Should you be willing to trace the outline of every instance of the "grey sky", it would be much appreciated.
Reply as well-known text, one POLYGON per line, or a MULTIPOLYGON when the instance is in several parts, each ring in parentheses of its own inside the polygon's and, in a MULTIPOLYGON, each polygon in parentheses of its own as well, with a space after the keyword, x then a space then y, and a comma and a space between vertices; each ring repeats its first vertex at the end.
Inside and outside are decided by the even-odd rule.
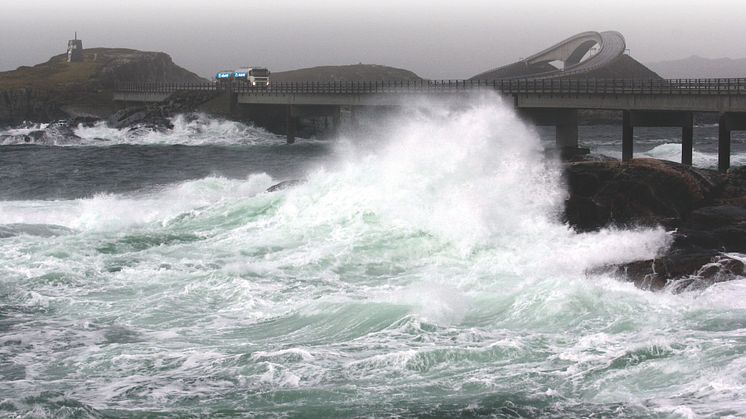
POLYGON ((0 72, 45 61, 51 56, 65 51, 67 39, 77 30, 86 47, 121 47, 167 52, 181 65, 204 76, 211 76, 216 70, 244 65, 264 65, 275 71, 329 64, 375 63, 410 69, 425 78, 463 78, 534 53, 568 36, 587 30, 618 30, 624 34, 632 56, 644 62, 681 58, 691 56, 746 58, 746 4, 741 0, 626 0, 622 1, 600 0, 535 1, 441 0, 418 1, 394 0, 309 0, 301 1, 279 0, 180 0, 129 0, 125 1, 97 0, 0 0, 0 72))

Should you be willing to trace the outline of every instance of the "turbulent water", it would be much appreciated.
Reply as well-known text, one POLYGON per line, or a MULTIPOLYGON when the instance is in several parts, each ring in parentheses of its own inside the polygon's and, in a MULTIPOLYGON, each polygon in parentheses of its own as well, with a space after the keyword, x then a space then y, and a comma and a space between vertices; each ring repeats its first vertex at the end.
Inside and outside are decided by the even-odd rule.
MULTIPOLYGON (((247 125, 205 118, 178 117, 172 131, 112 130, 103 124, 75 131, 82 138, 75 146, 3 145, 0 154, 0 416, 275 415, 306 416, 581 416, 684 417, 746 414, 746 279, 681 294, 645 292, 593 268, 652 257, 669 245, 669 235, 661 229, 610 230, 579 235, 558 220, 565 194, 556 162, 544 160, 542 133, 527 127, 494 98, 475 98, 470 106, 456 111, 443 104, 431 104, 330 141, 302 140, 291 146, 279 137, 247 125), (271 193, 264 190, 279 181, 301 177, 306 183, 271 193)), ((673 140, 652 138, 649 154, 674 154, 673 140)), ((601 128, 593 148, 612 151, 613 127, 601 128)), ((711 150, 700 148, 694 158, 708 166, 711 150)))

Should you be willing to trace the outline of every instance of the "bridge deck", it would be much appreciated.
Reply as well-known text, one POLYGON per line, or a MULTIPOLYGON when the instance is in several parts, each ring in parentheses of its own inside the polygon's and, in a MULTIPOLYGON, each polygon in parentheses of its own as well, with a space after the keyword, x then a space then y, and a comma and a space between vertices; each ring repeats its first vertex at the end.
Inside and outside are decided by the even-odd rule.
POLYGON ((382 106, 403 105, 418 97, 466 97, 475 93, 487 91, 514 97, 516 106, 524 108, 556 108, 634 110, 657 110, 719 112, 746 112, 746 79, 735 79, 613 80, 589 79, 536 79, 514 80, 462 80, 391 82, 277 83, 265 88, 251 88, 245 85, 220 85, 215 83, 197 84, 128 84, 117 87, 114 98, 121 101, 158 102, 166 100, 170 94, 180 91, 223 91, 235 94, 237 103, 246 104, 292 105, 382 106))

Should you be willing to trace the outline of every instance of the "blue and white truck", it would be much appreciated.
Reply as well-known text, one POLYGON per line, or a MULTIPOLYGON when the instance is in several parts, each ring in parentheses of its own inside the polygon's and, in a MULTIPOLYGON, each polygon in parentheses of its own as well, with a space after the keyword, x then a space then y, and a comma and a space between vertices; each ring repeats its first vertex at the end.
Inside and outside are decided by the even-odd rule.
POLYGON ((223 83, 228 82, 241 83, 253 87, 268 87, 270 84, 270 72, 268 69, 259 67, 249 67, 227 71, 221 71, 216 74, 216 81, 223 83))

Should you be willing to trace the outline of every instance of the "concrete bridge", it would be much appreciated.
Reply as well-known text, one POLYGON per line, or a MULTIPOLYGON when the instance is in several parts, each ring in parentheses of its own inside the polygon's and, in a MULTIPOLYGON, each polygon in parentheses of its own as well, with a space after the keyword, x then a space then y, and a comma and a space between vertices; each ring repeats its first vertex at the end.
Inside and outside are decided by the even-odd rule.
POLYGON ((393 82, 277 83, 265 88, 251 88, 245 85, 221 85, 214 83, 190 85, 168 84, 128 84, 119 86, 114 93, 114 99, 122 102, 166 102, 180 92, 214 92, 222 107, 222 113, 234 116, 240 114, 251 119, 253 113, 266 112, 283 115, 289 144, 294 141, 299 118, 315 116, 331 117, 337 126, 341 110, 346 109, 353 113, 362 108, 379 108, 415 105, 417 97, 456 98, 468 98, 476 92, 485 91, 496 92, 514 105, 520 114, 529 121, 539 125, 552 125, 556 127, 556 140, 559 147, 578 147, 578 110, 605 110, 620 111, 623 116, 623 161, 633 157, 633 127, 680 127, 682 131, 682 164, 692 164, 693 128, 693 112, 711 112, 719 114, 719 170, 726 171, 730 166, 730 136, 732 130, 746 130, 746 79, 605 80, 585 79, 535 78, 505 80, 461 80, 393 82))

